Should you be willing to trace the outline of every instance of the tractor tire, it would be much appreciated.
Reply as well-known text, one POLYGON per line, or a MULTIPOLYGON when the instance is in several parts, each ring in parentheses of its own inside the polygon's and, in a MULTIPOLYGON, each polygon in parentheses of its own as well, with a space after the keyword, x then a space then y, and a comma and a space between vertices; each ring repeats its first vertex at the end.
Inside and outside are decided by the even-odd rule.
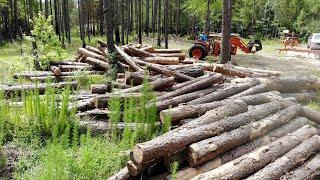
POLYGON ((207 49, 202 45, 199 44, 195 44, 195 45, 191 47, 189 51, 189 56, 191 57, 195 57, 193 58, 201 60, 204 59, 208 54, 207 49))

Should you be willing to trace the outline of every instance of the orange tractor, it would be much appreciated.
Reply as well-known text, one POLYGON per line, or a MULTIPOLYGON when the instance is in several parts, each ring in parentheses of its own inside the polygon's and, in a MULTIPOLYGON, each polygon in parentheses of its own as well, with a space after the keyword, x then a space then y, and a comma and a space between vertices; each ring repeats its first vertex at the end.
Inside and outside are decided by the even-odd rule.
MULTIPOLYGON (((219 56, 221 51, 221 36, 219 35, 209 35, 209 39, 208 42, 204 42, 199 40, 195 42, 193 46, 191 47, 189 51, 189 55, 190 57, 194 57, 196 59, 203 59, 208 55, 210 55, 219 56)), ((237 35, 232 34, 230 38, 231 48, 231 55, 236 55, 237 50, 238 48, 244 52, 247 53, 254 53, 261 50, 262 49, 262 45, 260 40, 257 40, 251 41, 247 44, 241 40, 241 38, 237 35)))

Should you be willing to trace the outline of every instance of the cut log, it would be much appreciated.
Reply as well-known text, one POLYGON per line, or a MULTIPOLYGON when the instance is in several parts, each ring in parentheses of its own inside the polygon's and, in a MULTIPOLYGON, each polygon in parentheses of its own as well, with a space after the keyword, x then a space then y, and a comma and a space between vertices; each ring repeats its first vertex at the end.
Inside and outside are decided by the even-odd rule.
POLYGON ((241 179, 246 177, 252 174, 267 165, 275 159, 283 155, 304 141, 317 134, 317 129, 308 125, 307 125, 285 136, 275 141, 274 141, 267 145, 263 146, 252 152, 242 156, 221 166, 206 173, 196 176, 193 180, 202 179, 241 179))
POLYGON ((265 179, 267 180, 278 179, 284 174, 305 161, 311 156, 316 153, 320 150, 320 136, 316 135, 314 135, 314 136, 303 142, 280 158, 273 162, 268 165, 248 178, 246 179, 251 180, 258 180, 265 179))
POLYGON ((93 66, 86 66, 70 65, 59 65, 58 68, 63 72, 64 72, 81 71, 79 70, 83 71, 91 71, 93 68, 93 66))
POLYGON ((138 71, 144 71, 143 69, 136 64, 132 58, 117 46, 115 44, 115 48, 116 50, 125 61, 133 70, 138 71))
POLYGON ((131 46, 129 46, 127 47, 129 51, 131 51, 134 56, 141 57, 156 57, 156 56, 146 51, 142 50, 139 49, 131 46))
MULTIPOLYGON (((77 76, 41 76, 39 77, 30 77, 29 80, 32 81, 44 82, 49 81, 61 82, 62 81, 78 80, 81 77, 77 76)), ((102 77, 101 75, 90 75, 86 76, 86 78, 89 78, 102 77)), ((62 72, 63 74, 67 72, 62 72)))
POLYGON ((310 180, 317 179, 317 177, 320 177, 320 154, 318 154, 309 161, 305 163, 305 164, 290 172, 285 175, 281 176, 280 180, 293 180, 291 179, 298 180, 310 180))
POLYGON ((122 83, 112 82, 113 87, 115 88, 122 89, 126 89, 131 87, 132 86, 122 83))
POLYGON ((151 52, 154 48, 151 46, 144 46, 146 47, 141 47, 140 50, 147 51, 147 52, 151 52))
POLYGON ((50 71, 25 71, 23 72, 14 74, 13 78, 14 77, 16 79, 20 78, 24 78, 29 79, 30 77, 34 77, 49 76, 53 76, 53 73, 50 71))
POLYGON ((104 47, 99 44, 98 45, 98 49, 102 52, 105 57, 108 57, 109 53, 107 47, 104 47))
POLYGON ((211 75, 204 75, 202 76, 201 76, 192 80, 184 82, 185 83, 179 83, 172 86, 172 90, 176 90, 189 85, 197 82, 203 79, 205 79, 209 77, 211 75))
MULTIPOLYGON (((237 98, 232 98, 234 99, 231 99, 209 103, 202 104, 196 105, 182 105, 175 108, 170 109, 161 111, 160 114, 160 119, 162 120, 166 117, 170 117, 172 123, 178 123, 179 120, 190 118, 195 118, 200 116, 204 114, 208 111, 224 105, 233 101, 237 99, 237 98)), ((243 100, 249 105, 256 105, 265 103, 269 102, 273 99, 278 95, 281 93, 273 92, 267 92, 269 93, 264 93, 255 95, 247 96, 240 98, 238 98, 243 100)))
POLYGON ((78 53, 85 57, 90 57, 101 60, 102 61, 103 61, 107 62, 107 58, 106 60, 105 56, 95 53, 84 48, 79 48, 78 51, 78 53))
POLYGON ((282 72, 278 71, 266 70, 261 69, 247 68, 239 66, 234 66, 232 67, 238 70, 246 71, 252 73, 258 73, 267 74, 269 76, 280 76, 282 72))
POLYGON ((185 74, 189 76, 194 77, 196 78, 204 75, 204 72, 202 67, 200 66, 196 66, 188 68, 178 70, 179 73, 185 74))
POLYGON ((188 145, 224 132, 229 131, 254 120, 263 118, 277 111, 281 108, 281 104, 274 102, 265 104, 255 108, 251 111, 244 113, 243 112, 247 111, 247 106, 244 102, 238 101, 233 102, 233 103, 216 109, 216 113, 211 113, 211 118, 204 120, 200 119, 196 121, 192 121, 166 133, 151 140, 147 142, 138 144, 134 147, 133 151, 133 155, 134 161, 138 163, 142 163, 150 160, 159 158, 167 154, 171 154, 178 151, 184 149, 188 145), (226 116, 226 114, 232 117, 224 119, 226 116))
POLYGON ((149 52, 154 53, 163 53, 167 54, 174 53, 180 53, 183 51, 180 49, 153 49, 149 52))
POLYGON ((189 93, 174 97, 170 99, 166 99, 162 101, 156 103, 157 109, 160 112, 162 110, 168 109, 170 107, 175 107, 182 103, 186 103, 194 99, 201 97, 205 95, 213 92, 217 90, 220 87, 210 87, 210 88, 202 90, 189 93))
POLYGON ((94 98, 89 98, 91 99, 86 99, 77 101, 75 104, 73 103, 69 105, 69 110, 71 110, 76 109, 76 110, 81 112, 93 109, 95 108, 94 98))
POLYGON ((102 95, 97 95, 94 99, 96 109, 97 108, 108 108, 108 101, 112 98, 120 98, 122 102, 123 101, 126 99, 133 98, 137 99, 141 97, 141 93, 129 93, 123 94, 111 93, 107 93, 102 95))
POLYGON ((302 116, 303 116, 312 121, 318 124, 319 126, 320 124, 320 112, 315 111, 310 109, 307 107, 303 107, 302 110, 302 116))
POLYGON ((92 109, 94 110, 90 110, 83 112, 77 113, 75 116, 79 117, 81 119, 100 120, 108 120, 109 118, 109 112, 108 110, 100 109, 92 109))
POLYGON ((153 53, 151 54, 159 57, 178 57, 180 61, 181 61, 185 60, 186 56, 186 54, 184 53, 166 53, 168 54, 164 53, 153 53))
POLYGON ((104 94, 108 92, 111 92, 112 90, 112 83, 109 83, 105 84, 92 84, 91 87, 91 93, 94 94, 104 94))
POLYGON ((188 104, 201 104, 216 101, 222 100, 226 98, 234 95, 244 91, 258 84, 258 81, 252 81, 250 82, 238 84, 231 84, 231 85, 217 91, 204 96, 189 102, 188 104))
POLYGON ((295 99, 298 103, 307 104, 313 101, 316 101, 317 99, 317 93, 312 91, 313 92, 305 92, 289 93, 283 93, 280 95, 284 98, 288 98, 291 97, 295 98, 295 99))
POLYGON ((193 144, 189 146, 188 151, 188 160, 190 165, 195 166, 208 161, 242 144, 243 144, 263 135, 269 131, 286 123, 297 116, 299 114, 300 108, 297 106, 291 106, 286 109, 279 112, 271 116, 256 122, 251 123, 229 132, 224 133, 218 136, 201 141, 193 144))
POLYGON ((148 58, 143 58, 144 61, 151 63, 159 64, 164 65, 172 65, 179 64, 179 58, 177 57, 146 57, 148 58))
POLYGON ((149 82, 154 81, 159 78, 161 77, 159 76, 155 76, 145 75, 145 73, 141 72, 131 72, 127 71, 125 74, 124 79, 125 79, 125 83, 128 85, 141 85, 143 82, 145 77, 146 79, 147 77, 147 81, 149 82))
POLYGON ((182 169, 177 172, 177 179, 182 180, 188 180, 200 174, 207 172, 220 166, 245 154, 250 152, 262 146, 270 143, 281 137, 298 129, 304 126, 305 125, 311 125, 312 123, 306 119, 304 118, 299 118, 289 122, 289 123, 278 128, 268 133, 268 134, 253 140, 253 141, 249 142, 238 147, 232 150, 227 152, 220 156, 202 165, 194 167, 187 167, 182 169))
MULTIPOLYGON (((159 90, 163 90, 169 88, 175 83, 174 78, 175 77, 170 77, 166 78, 161 78, 157 80, 153 81, 149 83, 150 87, 150 89, 155 91, 159 90)), ((123 90, 118 93, 126 93, 139 92, 143 89, 144 85, 142 84, 143 85, 136 86, 126 89, 123 90)))
POLYGON ((220 65, 216 64, 215 66, 214 64, 214 68, 213 71, 216 72, 224 74, 230 76, 236 76, 241 78, 250 77, 252 76, 248 73, 238 70, 234 69, 235 68, 228 67, 224 65, 220 65))
POLYGON ((112 176, 107 179, 109 180, 128 180, 130 179, 130 175, 127 167, 124 168, 119 171, 119 172, 112 176))
POLYGON ((75 65, 82 66, 86 66, 89 64, 85 63, 78 62, 68 61, 50 61, 50 65, 54 66, 63 65, 75 65))
POLYGON ((150 167, 154 166, 161 161, 160 159, 158 160, 154 160, 145 164, 136 164, 132 161, 128 161, 127 163, 127 167, 129 171, 129 174, 132 176, 137 176, 141 174, 142 172, 150 167))
POLYGON ((107 42, 100 40, 98 40, 97 43, 102 47, 108 47, 108 46, 107 42))
POLYGON ((37 84, 25 84, 9 86, 0 87, 0 91, 3 91, 5 97, 10 97, 15 95, 19 96, 23 93, 22 92, 38 90, 39 94, 44 94, 47 88, 50 87, 56 89, 61 89, 65 88, 69 86, 72 89, 77 89, 77 82, 73 81, 74 82, 64 82, 47 84, 43 83, 37 84))
POLYGON ((173 76, 178 81, 188 81, 194 79, 194 78, 178 72, 172 71, 168 69, 164 66, 162 65, 149 63, 138 59, 135 59, 135 63, 136 62, 141 65, 146 66, 148 70, 156 72, 160 74, 162 74, 166 76, 173 76))
POLYGON ((104 56, 104 53, 102 52, 97 48, 87 45, 86 45, 85 49, 88 49, 86 50, 91 51, 97 54, 104 56))
POLYGON ((60 69, 56 66, 50 66, 50 70, 51 70, 54 76, 61 76, 61 74, 62 74, 60 69))
POLYGON ((203 79, 199 81, 186 86, 168 93, 164 95, 157 98, 158 102, 159 101, 166 99, 171 98, 184 94, 192 92, 196 90, 199 90, 207 88, 211 86, 216 83, 220 82, 223 80, 223 76, 219 74, 215 74, 217 75, 211 75, 207 78, 203 79))
POLYGON ((104 70, 108 70, 109 68, 109 64, 104 61, 101 61, 101 60, 90 57, 86 57, 83 61, 87 63, 96 66, 94 67, 98 67, 104 70))

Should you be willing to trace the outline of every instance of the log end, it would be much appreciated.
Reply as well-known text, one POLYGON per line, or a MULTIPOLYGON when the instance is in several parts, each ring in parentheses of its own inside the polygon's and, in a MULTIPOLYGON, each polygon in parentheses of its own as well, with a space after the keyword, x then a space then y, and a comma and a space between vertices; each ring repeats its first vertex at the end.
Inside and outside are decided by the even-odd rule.
POLYGON ((144 160, 144 153, 142 149, 139 145, 138 143, 134 148, 133 151, 133 161, 137 163, 142 163, 144 160))

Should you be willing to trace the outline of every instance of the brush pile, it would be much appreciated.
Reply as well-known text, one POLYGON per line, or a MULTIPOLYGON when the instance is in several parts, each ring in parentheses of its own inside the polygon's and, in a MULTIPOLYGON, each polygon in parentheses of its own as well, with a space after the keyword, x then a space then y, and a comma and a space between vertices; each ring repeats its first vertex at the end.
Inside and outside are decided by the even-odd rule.
MULTIPOLYGON (((320 87, 320 79, 313 77, 280 77, 280 72, 206 63, 200 63, 193 59, 187 59, 180 49, 157 49, 148 46, 144 47, 137 45, 126 45, 121 47, 115 46, 118 57, 116 63, 125 69, 124 73, 118 73, 115 81, 104 84, 92 84, 90 93, 74 96, 77 101, 77 116, 83 119, 80 123, 81 127, 90 128, 96 133, 103 133, 108 131, 110 125, 108 121, 110 113, 108 109, 108 101, 114 97, 120 98, 122 103, 129 98, 140 98, 146 76, 151 88, 156 94, 156 107, 159 114, 159 125, 170 118, 172 126, 170 131, 149 141, 137 144, 132 151, 127 166, 112 177, 110 179, 202 179, 309 179, 319 177, 320 158, 317 154, 320 150, 320 138, 319 134, 320 114, 299 104, 317 100, 316 92, 320 87), (178 164, 179 170, 174 174, 170 174, 173 164, 178 164)), ((23 74, 16 75, 35 79, 39 77, 64 77, 71 76, 77 70, 87 71, 91 74, 103 74, 110 68, 107 53, 106 43, 99 40, 97 48, 91 47, 79 48, 76 62, 68 62, 64 64, 52 64, 49 72, 38 72, 31 75, 23 74)), ((127 124, 120 122, 117 126, 121 129, 127 124)), ((137 124, 132 124, 133 129, 137 124)))

